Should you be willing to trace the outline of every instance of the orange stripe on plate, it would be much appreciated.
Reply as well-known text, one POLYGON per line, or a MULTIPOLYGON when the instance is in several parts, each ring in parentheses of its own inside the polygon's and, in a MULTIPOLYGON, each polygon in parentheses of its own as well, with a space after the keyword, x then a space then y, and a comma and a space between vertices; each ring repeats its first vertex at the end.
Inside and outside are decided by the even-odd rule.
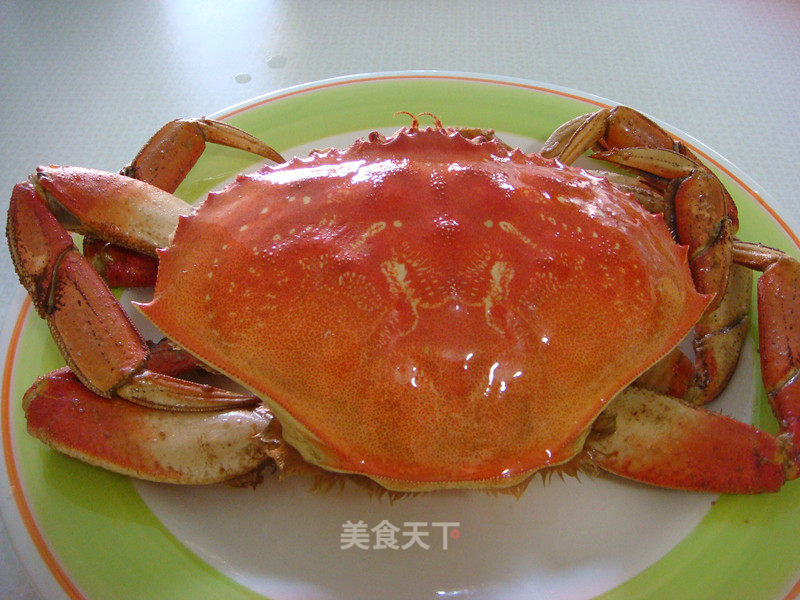
POLYGON ((4 457, 13 496, 23 523, 34 545, 45 564, 59 585, 72 600, 86 600, 85 596, 77 589, 57 560, 40 531, 24 494, 15 459, 10 435, 11 431, 10 413, 12 372, 23 327, 31 306, 31 299, 27 296, 23 303, 13 329, 5 361, 0 399, 0 431, 2 431, 2 444, 4 457))
POLYGON ((562 91, 553 90, 545 87, 517 82, 499 81, 486 78, 451 75, 430 75, 418 74, 416 75, 391 75, 354 79, 346 81, 334 81, 310 87, 292 91, 265 99, 234 110, 219 117, 221 119, 226 119, 245 111, 274 101, 281 100, 294 95, 355 83, 397 80, 422 79, 457 81, 485 83, 514 87, 558 95, 602 107, 608 107, 606 104, 574 94, 562 91))

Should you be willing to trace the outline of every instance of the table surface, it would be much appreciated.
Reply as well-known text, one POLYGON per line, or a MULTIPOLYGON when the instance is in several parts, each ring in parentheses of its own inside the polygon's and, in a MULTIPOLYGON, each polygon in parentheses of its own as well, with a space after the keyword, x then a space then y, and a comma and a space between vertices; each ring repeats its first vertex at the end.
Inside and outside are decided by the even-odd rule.
MULTIPOLYGON (((0 189, 7 190, 0 207, 4 213, 10 188, 40 164, 74 164, 116 171, 162 123, 177 117, 203 115, 255 96, 297 84, 346 74, 417 69, 472 72, 530 79, 585 91, 637 108, 693 135, 734 163, 757 182, 768 200, 794 231, 800 231, 800 175, 793 157, 800 134, 797 106, 800 95, 800 4, 794 1, 640 2, 615 1, 471 2, 293 2, 283 1, 191 3, 186 1, 49 3, 45 6, 1 0, 0 5, 0 128, 4 142, 0 151, 0 189)), ((0 598, 35 599, 40 597, 14 554, 4 529, 0 526, 0 598)), ((6 247, 0 251, 0 309, 6 312, 18 288, 6 247)))

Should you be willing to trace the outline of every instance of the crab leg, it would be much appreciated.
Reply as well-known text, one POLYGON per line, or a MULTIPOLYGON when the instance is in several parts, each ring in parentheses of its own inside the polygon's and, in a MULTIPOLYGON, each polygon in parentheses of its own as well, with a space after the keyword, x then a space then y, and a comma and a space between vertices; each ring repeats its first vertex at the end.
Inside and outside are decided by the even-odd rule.
POLYGON ((640 387, 683 399, 697 405, 709 403, 723 391, 735 369, 748 331, 752 288, 752 273, 748 268, 735 264, 731 268, 730 281, 725 295, 716 309, 703 315, 695 326, 693 349, 695 357, 693 362, 678 347, 641 376, 635 383, 640 387))
POLYGON ((251 471, 259 466, 268 458, 269 438, 266 433, 273 416, 265 409, 232 409, 186 413, 158 410, 138 405, 116 397, 104 398, 84 387, 69 369, 63 368, 38 379, 22 399, 29 433, 61 452, 91 464, 137 478, 169 483, 200 484, 219 482, 251 471))
POLYGON ((15 186, 10 203, 7 230, 12 258, 21 281, 28 291, 40 316, 46 319, 54 339, 70 367, 89 388, 101 395, 109 395, 117 385, 141 369, 148 355, 147 346, 102 280, 73 245, 71 237, 55 218, 33 184, 26 182, 15 186))
POLYGON ((662 213, 679 241, 688 246, 690 268, 698 291, 715 295, 715 299, 696 327, 694 368, 690 360, 677 350, 646 374, 640 383, 648 388, 679 395, 697 404, 709 402, 723 389, 735 368, 746 333, 751 281, 751 275, 733 268, 732 248, 739 219, 734 203, 720 182, 682 142, 673 138, 653 121, 629 108, 620 106, 577 117, 554 132, 545 144, 541 154, 569 163, 594 146, 607 151, 594 153, 592 157, 611 162, 644 176, 644 184, 630 177, 610 173, 608 178, 614 185, 632 193, 646 209, 662 213))
POLYGON ((38 168, 35 178, 38 188, 52 211, 64 227, 75 232, 92 235, 139 252, 154 256, 157 248, 167 247, 180 216, 191 213, 191 206, 171 194, 137 180, 120 175, 90 169, 50 166, 38 168))
POLYGON ((571 164, 583 153, 596 145, 604 149, 617 148, 654 148, 671 150, 695 160, 698 158, 679 140, 674 139, 665 130, 636 110, 623 106, 617 106, 612 109, 606 108, 574 118, 555 130, 544 144, 540 152, 545 157, 558 159, 567 164, 571 164))
POLYGON ((723 493, 754 493, 779 490, 784 481, 798 477, 798 468, 795 455, 788 455, 783 441, 749 425, 657 393, 632 386, 620 393, 598 419, 597 425, 587 438, 583 458, 587 464, 626 478, 662 487, 723 493))
MULTIPOLYGON (((704 293, 716 293, 719 302, 725 290, 730 262, 730 244, 738 228, 738 219, 735 206, 727 192, 716 177, 685 146, 644 115, 627 107, 619 106, 612 109, 603 109, 574 119, 555 131, 546 142, 541 152, 543 156, 556 158, 569 165, 587 150, 595 146, 610 150, 596 153, 592 157, 608 161, 644 174, 673 182, 665 187, 675 207, 675 220, 679 241, 689 246, 690 264, 698 290, 704 293)), ((716 308, 716 303, 708 309, 716 308)))
MULTIPOLYGON (((137 202, 150 211, 154 220, 163 219, 166 223, 153 223, 139 240, 166 237, 167 224, 177 221, 178 211, 170 211, 169 195, 143 183, 116 175, 76 169, 51 169, 47 170, 49 191, 30 181, 16 185, 9 206, 7 233, 11 255, 21 281, 28 291, 40 316, 46 320, 56 343, 70 368, 85 386, 98 395, 106 397, 116 394, 136 402, 182 410, 206 410, 253 404, 253 398, 153 373, 147 369, 148 347, 99 275, 73 245, 71 237, 54 216, 44 198, 61 211, 61 218, 72 222, 85 218, 88 225, 75 225, 75 229, 102 226, 113 232, 123 222, 118 209, 130 210, 137 202), (104 202, 113 208, 103 226, 104 202), (72 192, 78 193, 80 202, 65 195, 72 192), (100 182, 93 190, 92 181, 100 182)), ((115 233, 119 238, 132 239, 129 234, 115 233)))
POLYGON ((734 253, 737 258, 748 260, 750 265, 763 271, 757 285, 761 365, 763 382, 772 408, 780 423, 783 437, 793 450, 795 455, 800 455, 800 384, 797 377, 800 372, 800 329, 797 325, 800 320, 800 263, 782 252, 755 244, 737 243, 734 253))
POLYGON ((739 225, 730 217, 733 203, 719 180, 699 162, 670 150, 642 148, 630 148, 596 153, 592 157, 674 181, 669 189, 674 205, 676 229, 679 241, 689 246, 689 260, 692 273, 697 289, 702 293, 716 293, 717 299, 708 310, 714 310, 721 300, 727 285, 728 275, 732 261, 731 252, 732 239, 739 225))
POLYGON ((140 151, 129 166, 123 169, 121 174, 131 178, 143 181, 170 193, 174 192, 204 151, 206 142, 218 144, 250 152, 279 163, 285 162, 282 156, 272 148, 257 138, 227 123, 211 119, 199 118, 197 119, 180 119, 169 122, 156 132, 140 151))
POLYGON ((777 490, 784 480, 797 478, 800 473, 800 329, 796 326, 800 318, 800 263, 782 252, 764 246, 736 241, 733 250, 733 258, 749 267, 764 271, 758 282, 759 332, 762 376, 769 401, 780 426, 780 435, 774 437, 747 425, 693 406, 676 399, 634 386, 621 393, 603 414, 585 446, 589 463, 625 477, 662 486, 730 493, 746 493, 777 490))
MULTIPOLYGON (((204 151, 207 142, 223 145, 253 153, 276 162, 285 162, 280 153, 248 133, 229 124, 211 119, 196 119, 178 119, 165 124, 142 148, 129 166, 120 171, 122 175, 148 183, 166 192, 174 192, 204 151)), ((148 287, 154 285, 157 261, 140 253, 153 254, 147 249, 142 250, 114 240, 109 240, 99 233, 100 239, 95 239, 91 234, 84 239, 84 253, 111 287, 148 287)))
POLYGON ((155 284, 158 265, 157 259, 149 255, 144 254, 86 235, 83 241, 83 254, 90 262, 93 268, 97 271, 110 287, 124 287, 128 288, 143 287, 151 287, 155 284))
POLYGON ((184 350, 173 345, 167 338, 164 338, 156 344, 149 344, 150 352, 146 367, 153 372, 171 376, 178 376, 193 370, 203 368, 203 365, 195 357, 184 350))

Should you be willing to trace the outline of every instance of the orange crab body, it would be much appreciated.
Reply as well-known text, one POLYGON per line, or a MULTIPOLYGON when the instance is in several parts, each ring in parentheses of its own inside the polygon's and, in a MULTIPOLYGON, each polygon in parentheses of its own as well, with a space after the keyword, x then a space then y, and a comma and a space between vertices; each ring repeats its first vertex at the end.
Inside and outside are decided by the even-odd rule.
POLYGON ((686 336, 709 302, 694 290, 684 248, 675 245, 661 217, 648 214, 630 196, 611 186, 605 179, 542 157, 509 150, 494 140, 470 140, 451 130, 410 128, 387 139, 375 134, 344 151, 327 150, 243 177, 206 200, 191 216, 181 218, 171 246, 161 251, 154 301, 140 308, 170 339, 259 395, 280 420, 286 438, 307 461, 330 470, 366 475, 392 490, 509 486, 540 469, 566 462, 580 450, 590 426, 609 400, 686 336))

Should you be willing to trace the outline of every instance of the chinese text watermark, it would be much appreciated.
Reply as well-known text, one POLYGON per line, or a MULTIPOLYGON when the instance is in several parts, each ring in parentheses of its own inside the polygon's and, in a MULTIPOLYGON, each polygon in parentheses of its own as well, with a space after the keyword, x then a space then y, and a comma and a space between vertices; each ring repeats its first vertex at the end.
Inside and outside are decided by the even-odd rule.
POLYGON ((460 536, 460 522, 442 522, 410 521, 403 522, 402 526, 396 525, 385 519, 372 527, 361 519, 357 521, 348 520, 343 523, 340 535, 340 549, 345 550, 351 549, 370 550, 405 550, 416 546, 428 551, 432 546, 436 549, 448 550, 450 540, 457 540, 460 536))

